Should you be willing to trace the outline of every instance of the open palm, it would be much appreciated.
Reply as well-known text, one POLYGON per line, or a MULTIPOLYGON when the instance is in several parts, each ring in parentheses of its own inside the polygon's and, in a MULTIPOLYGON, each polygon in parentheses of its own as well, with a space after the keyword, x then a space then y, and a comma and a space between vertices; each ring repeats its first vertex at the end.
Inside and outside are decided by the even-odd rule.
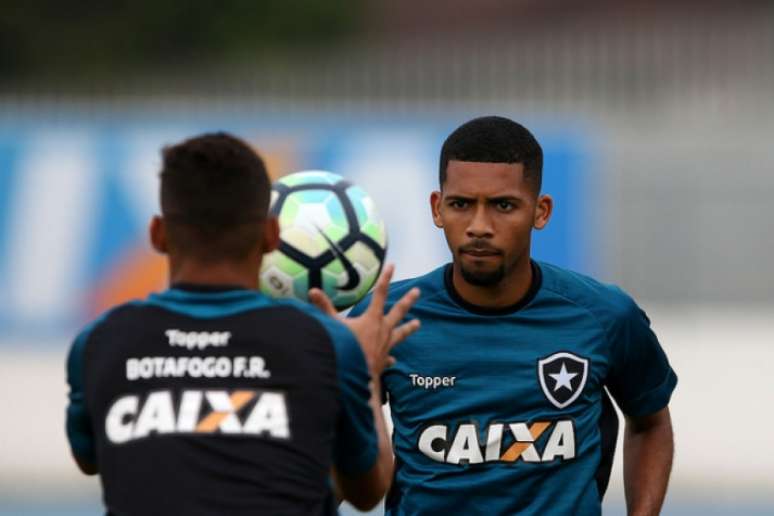
POLYGON ((322 290, 314 288, 309 291, 309 298, 311 302, 328 315, 338 318, 352 331, 361 345, 372 375, 379 376, 385 368, 390 366, 395 360, 389 354, 393 347, 417 330, 421 324, 417 318, 399 325, 419 296, 419 289, 413 288, 401 297, 385 315, 384 310, 390 282, 394 272, 394 266, 390 264, 384 268, 375 285, 369 306, 359 317, 345 318, 339 314, 326 294, 322 290))

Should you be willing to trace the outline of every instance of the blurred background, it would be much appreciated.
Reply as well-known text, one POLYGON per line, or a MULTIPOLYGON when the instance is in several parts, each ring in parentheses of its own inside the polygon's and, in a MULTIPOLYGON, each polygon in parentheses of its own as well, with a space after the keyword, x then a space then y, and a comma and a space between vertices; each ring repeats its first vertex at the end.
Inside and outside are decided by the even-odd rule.
MULTIPOLYGON (((245 138, 264 155, 274 176, 308 168, 327 169, 349 177, 370 192, 386 220, 390 238, 389 257, 402 277, 420 274, 448 259, 444 241, 431 223, 427 198, 436 185, 440 144, 451 130, 474 115, 501 114, 522 122, 534 132, 545 149, 544 191, 557 199, 554 218, 535 243, 535 256, 620 284, 645 307, 681 380, 671 405, 676 435, 676 459, 664 515, 774 514, 773 370, 774 356, 774 4, 765 1, 461 0, 283 0, 65 2, 38 0, 0 6, 0 397, 4 414, 0 438, 0 515, 100 515, 99 484, 75 471, 64 436, 64 358, 78 327, 110 305, 165 287, 165 264, 147 245, 146 224, 155 210, 160 148, 202 131, 227 130, 245 138)), ((624 514, 620 453, 605 504, 606 514, 624 514)))

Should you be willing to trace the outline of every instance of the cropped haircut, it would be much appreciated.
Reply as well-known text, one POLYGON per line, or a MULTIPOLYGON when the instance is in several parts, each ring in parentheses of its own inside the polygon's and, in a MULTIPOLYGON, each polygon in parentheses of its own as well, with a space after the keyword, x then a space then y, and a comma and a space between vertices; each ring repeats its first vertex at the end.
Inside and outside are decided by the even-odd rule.
POLYGON ((271 186, 264 163, 254 150, 243 141, 227 133, 221 132, 201 135, 162 149, 160 201, 162 214, 166 222, 170 250, 205 261, 237 260, 246 258, 262 239, 262 227, 268 211, 271 186))
POLYGON ((448 163, 452 160, 472 162, 520 164, 524 165, 524 180, 529 183, 536 195, 540 192, 542 181, 543 153, 540 145, 530 131, 520 124, 507 118, 498 116, 485 116, 470 120, 457 128, 446 139, 441 150, 439 168, 439 184, 442 189, 446 179, 448 163))

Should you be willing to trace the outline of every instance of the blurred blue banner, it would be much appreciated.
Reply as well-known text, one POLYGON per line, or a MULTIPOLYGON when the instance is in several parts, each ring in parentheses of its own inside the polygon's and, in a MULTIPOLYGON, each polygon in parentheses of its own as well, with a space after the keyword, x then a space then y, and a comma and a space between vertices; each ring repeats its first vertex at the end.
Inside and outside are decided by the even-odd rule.
MULTIPOLYGON (((428 198, 437 185, 438 154, 445 136, 467 118, 422 119, 403 122, 364 119, 337 124, 334 119, 313 116, 255 121, 236 116, 179 121, 127 115, 125 120, 46 123, 26 118, 22 125, 0 120, 0 285, 0 325, 3 342, 73 332, 81 323, 112 305, 163 287, 166 281, 165 263, 146 243, 146 225, 157 208, 157 180, 161 147, 202 132, 227 129, 253 144, 265 158, 273 177, 304 169, 328 169, 361 185, 372 195, 386 221, 389 234, 388 259, 397 264, 398 278, 418 275, 449 259, 441 232, 431 224, 428 198)), ((589 247, 599 241, 588 208, 598 202, 591 180, 588 149, 580 135, 558 125, 538 123, 533 128, 545 151, 544 192, 554 195, 557 205, 549 227, 536 235, 534 246, 537 258, 584 271, 594 269, 589 247)))

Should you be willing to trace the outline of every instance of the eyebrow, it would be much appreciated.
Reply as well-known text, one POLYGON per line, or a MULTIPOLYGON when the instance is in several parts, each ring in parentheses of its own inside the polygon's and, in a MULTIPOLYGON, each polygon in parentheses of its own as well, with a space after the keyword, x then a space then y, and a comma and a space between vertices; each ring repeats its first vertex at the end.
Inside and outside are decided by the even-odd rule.
POLYGON ((505 201, 516 203, 520 203, 523 199, 520 197, 509 195, 504 196, 500 196, 487 198, 487 201, 495 203, 505 201))
MULTIPOLYGON (((486 200, 488 202, 495 203, 505 201, 517 203, 523 202, 523 198, 511 195, 505 195, 503 196, 487 197, 486 200)), ((458 195, 447 195, 445 198, 446 201, 458 200, 471 201, 476 200, 476 197, 472 196, 458 195)))

